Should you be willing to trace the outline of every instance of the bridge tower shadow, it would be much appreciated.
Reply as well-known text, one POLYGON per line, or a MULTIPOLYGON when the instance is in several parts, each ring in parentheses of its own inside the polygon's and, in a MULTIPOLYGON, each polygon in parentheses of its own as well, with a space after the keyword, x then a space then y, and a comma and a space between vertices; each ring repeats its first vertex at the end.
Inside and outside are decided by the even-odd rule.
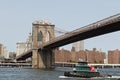
POLYGON ((46 20, 41 20, 43 21, 36 21, 32 23, 32 40, 33 38, 32 42, 33 40, 32 47, 32 54, 33 52, 32 57, 32 68, 53 68, 52 64, 53 66, 55 61, 54 54, 54 50, 52 49, 42 49, 44 48, 38 49, 38 47, 42 47, 42 45, 43 45, 50 40, 54 38, 55 38, 54 29, 55 25, 51 24, 50 22, 46 20))

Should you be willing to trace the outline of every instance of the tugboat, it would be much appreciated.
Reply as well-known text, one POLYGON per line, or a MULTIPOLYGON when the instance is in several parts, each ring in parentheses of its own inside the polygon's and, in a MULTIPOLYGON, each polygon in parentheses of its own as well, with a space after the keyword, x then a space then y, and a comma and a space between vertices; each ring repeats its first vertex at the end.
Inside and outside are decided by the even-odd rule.
POLYGON ((98 71, 92 66, 89 66, 87 61, 78 61, 78 63, 75 67, 74 69, 73 67, 73 71, 69 72, 64 72, 64 76, 71 77, 75 77, 86 78, 99 77, 111 77, 111 75, 103 74, 105 75, 98 73, 100 72, 96 72, 98 71))

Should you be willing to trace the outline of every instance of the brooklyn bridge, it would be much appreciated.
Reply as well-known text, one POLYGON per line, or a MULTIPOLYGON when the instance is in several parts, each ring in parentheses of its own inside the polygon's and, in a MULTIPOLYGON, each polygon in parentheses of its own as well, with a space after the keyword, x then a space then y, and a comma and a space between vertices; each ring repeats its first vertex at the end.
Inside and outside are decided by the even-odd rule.
POLYGON ((29 50, 18 56, 17 56, 16 60, 18 61, 22 60, 26 60, 27 58, 32 57, 32 68, 53 68, 53 66, 55 62, 55 55, 54 57, 55 49, 56 49, 60 47, 74 42, 91 38, 97 36, 102 35, 113 32, 118 31, 120 30, 120 14, 116 14, 116 15, 111 16, 102 20, 96 22, 80 28, 72 31, 60 36, 56 37, 55 36, 54 31, 55 25, 48 22, 44 22, 36 21, 32 23, 32 49, 29 50))

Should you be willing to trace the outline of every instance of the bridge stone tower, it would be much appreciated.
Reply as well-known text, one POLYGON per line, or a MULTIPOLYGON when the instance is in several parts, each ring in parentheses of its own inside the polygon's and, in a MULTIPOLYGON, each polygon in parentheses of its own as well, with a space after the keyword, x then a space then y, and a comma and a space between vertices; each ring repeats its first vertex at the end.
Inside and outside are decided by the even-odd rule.
POLYGON ((32 31, 33 39, 32 50, 33 54, 32 55, 32 68, 52 68, 52 64, 53 66, 55 61, 54 57, 54 53, 53 50, 49 49, 43 50, 38 50, 38 47, 42 47, 42 45, 45 45, 43 44, 50 40, 54 38, 55 37, 54 30, 55 25, 51 24, 50 22, 46 20, 41 20, 43 21, 37 21, 33 22, 32 26, 33 25, 32 29, 33 27, 32 31))

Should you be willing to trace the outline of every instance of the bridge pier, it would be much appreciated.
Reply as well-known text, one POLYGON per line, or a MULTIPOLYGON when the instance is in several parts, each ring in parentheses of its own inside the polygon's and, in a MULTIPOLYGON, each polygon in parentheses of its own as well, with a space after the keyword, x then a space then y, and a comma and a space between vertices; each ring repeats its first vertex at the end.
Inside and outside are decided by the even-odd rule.
POLYGON ((32 68, 38 68, 45 69, 49 69, 54 68, 55 59, 54 56, 54 50, 48 49, 46 50, 38 50, 40 51, 36 50, 33 50, 32 63, 32 68))
POLYGON ((45 65, 45 68, 51 69, 49 68, 54 68, 55 60, 54 56, 55 58, 54 54, 54 50, 50 49, 48 49, 46 50, 43 51, 44 56, 43 54, 44 61, 43 61, 45 65))
POLYGON ((32 68, 39 68, 39 64, 41 65, 41 68, 45 68, 45 66, 44 66, 41 56, 42 58, 42 55, 40 56, 37 49, 36 50, 32 50, 33 54, 32 55, 32 68), (38 62, 42 62, 40 63, 38 62))
POLYGON ((55 37, 54 32, 54 26, 56 26, 52 24, 48 21, 45 20, 41 21, 37 21, 33 22, 32 37, 33 41, 32 48, 32 54, 33 52, 32 57, 32 68, 53 68, 52 65, 54 65, 55 60, 54 59, 54 50, 50 48, 48 48, 44 49, 43 45, 47 42, 54 38, 55 37), (40 47, 41 47, 41 49, 37 49, 40 47))

